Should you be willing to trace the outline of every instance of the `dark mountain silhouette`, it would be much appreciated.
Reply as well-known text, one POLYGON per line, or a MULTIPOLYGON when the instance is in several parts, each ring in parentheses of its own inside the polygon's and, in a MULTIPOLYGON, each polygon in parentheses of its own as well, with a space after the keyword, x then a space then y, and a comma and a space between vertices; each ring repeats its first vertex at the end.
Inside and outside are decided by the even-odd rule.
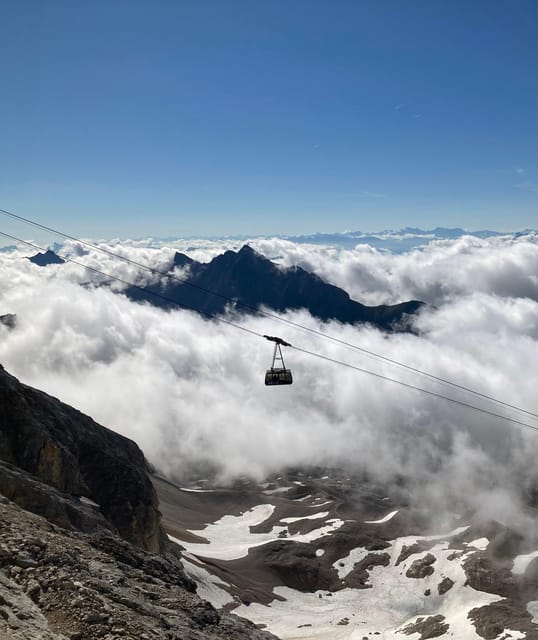
MULTIPOLYGON (((146 288, 187 308, 194 309, 206 314, 222 314, 232 298, 238 311, 254 312, 262 306, 278 312, 294 309, 305 308, 314 316, 324 321, 335 319, 343 323, 370 323, 387 330, 406 326, 406 315, 415 313, 424 303, 417 301, 409 301, 394 305, 366 306, 351 299, 345 291, 298 267, 281 268, 246 245, 238 252, 228 251, 207 263, 196 262, 184 254, 176 253, 173 266, 188 267, 188 283, 172 279, 165 284, 160 283, 146 288)), ((131 299, 139 301, 145 300, 156 306, 169 307, 174 305, 159 297, 135 287, 129 287, 126 292, 131 299)))
POLYGON ((48 250, 43 253, 38 253, 33 256, 28 258, 31 262, 37 265, 42 267, 47 266, 51 264, 64 264, 66 261, 59 256, 52 250, 48 250))

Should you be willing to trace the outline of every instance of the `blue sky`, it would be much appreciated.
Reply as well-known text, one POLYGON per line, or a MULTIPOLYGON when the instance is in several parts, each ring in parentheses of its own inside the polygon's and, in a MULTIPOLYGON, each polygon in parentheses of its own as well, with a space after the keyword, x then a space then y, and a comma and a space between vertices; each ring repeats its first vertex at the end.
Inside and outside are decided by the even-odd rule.
POLYGON ((1 0, 2 37, 0 44, 0 128, 3 152, 0 176, 1 207, 82 236, 112 237, 296 233, 443 225, 506 230, 538 226, 536 207, 536 3, 532 0, 337 0, 333 1, 185 0, 164 1, 1 0))

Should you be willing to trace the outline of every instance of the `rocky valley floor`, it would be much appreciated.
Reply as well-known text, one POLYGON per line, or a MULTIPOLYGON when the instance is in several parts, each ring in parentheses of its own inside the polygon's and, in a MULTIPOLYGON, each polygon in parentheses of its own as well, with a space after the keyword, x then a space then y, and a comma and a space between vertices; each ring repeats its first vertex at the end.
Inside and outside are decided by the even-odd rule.
POLYGON ((538 640, 538 551, 520 535, 498 522, 476 523, 470 513, 431 523, 431 515, 397 502, 377 485, 337 471, 310 469, 275 476, 263 484, 239 483, 233 488, 213 488, 205 479, 181 489, 162 479, 154 478, 168 534, 186 548, 183 559, 186 572, 198 585, 198 592, 222 610, 230 610, 261 625, 285 640, 359 640, 375 638, 438 638, 506 640, 521 638, 538 640))

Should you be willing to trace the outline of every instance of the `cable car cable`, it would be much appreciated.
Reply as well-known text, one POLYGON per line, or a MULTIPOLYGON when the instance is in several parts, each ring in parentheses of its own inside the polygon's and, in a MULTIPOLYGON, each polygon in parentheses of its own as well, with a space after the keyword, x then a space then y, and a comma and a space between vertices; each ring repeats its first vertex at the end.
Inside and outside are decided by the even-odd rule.
MULTIPOLYGON (((390 358, 318 330, 310 328, 273 313, 262 310, 220 293, 213 291, 191 282, 186 278, 173 274, 168 273, 136 261, 94 244, 77 238, 61 231, 34 221, 4 209, 0 209, 0 213, 4 215, 41 229, 52 233, 94 249, 109 256, 117 258, 154 274, 173 279, 210 295, 215 296, 256 313, 329 340, 355 350, 365 353, 370 356, 387 362, 394 365, 468 393, 533 417, 538 419, 538 414, 483 393, 466 386, 451 381, 390 358)), ((137 288, 147 291, 160 298, 173 302, 170 298, 154 292, 149 289, 132 284, 137 288)), ((204 313, 191 307, 187 307, 178 302, 178 306, 194 309, 200 313, 204 313)), ((217 316, 210 314, 204 314, 208 317, 217 318, 217 316)))
POLYGON ((488 410, 468 403, 463 401, 452 398, 396 379, 338 360, 325 355, 310 351, 294 345, 290 345, 292 349, 306 354, 315 357, 364 373, 374 376, 378 378, 398 384, 407 388, 413 389, 437 398, 443 399, 467 408, 514 423, 538 432, 538 427, 488 410))
MULTIPOLYGON (((203 312, 193 307, 187 306, 160 294, 156 294, 148 289, 98 269, 83 264, 71 258, 57 254, 65 260, 108 278, 112 279, 148 292, 181 308, 201 313, 210 318, 246 332, 260 338, 272 340, 278 344, 283 344, 299 352, 370 375, 383 380, 392 382, 404 387, 418 391, 437 398, 446 400, 464 407, 537 431, 538 427, 488 410, 417 386, 339 360, 284 342, 282 339, 262 334, 207 312, 203 312)), ((41 251, 44 249, 36 244, 0 231, 1 235, 41 251)))
POLYGON ((43 224, 34 221, 4 209, 0 209, 0 213, 4 215, 41 229, 52 233, 94 249, 105 254, 119 259, 150 272, 155 275, 160 275, 180 282, 210 295, 215 296, 256 313, 337 343, 394 365, 468 393, 533 417, 538 418, 538 414, 480 392, 464 385, 459 384, 383 355, 320 331, 303 325, 273 313, 263 310, 191 282, 186 278, 159 270, 89 242, 85 241, 43 224))

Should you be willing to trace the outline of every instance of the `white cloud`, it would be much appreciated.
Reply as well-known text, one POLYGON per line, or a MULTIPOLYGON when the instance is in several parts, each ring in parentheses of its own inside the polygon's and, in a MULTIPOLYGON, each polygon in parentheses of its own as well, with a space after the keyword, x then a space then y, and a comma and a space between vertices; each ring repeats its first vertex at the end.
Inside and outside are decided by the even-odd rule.
MULTIPOLYGON (((293 370, 295 383, 287 388, 266 388, 262 382, 273 351, 270 344, 226 325, 205 321, 195 314, 179 310, 168 312, 134 303, 106 289, 79 285, 90 278, 82 268, 70 264, 40 268, 19 257, 29 252, 0 254, 0 313, 17 313, 19 324, 13 332, 0 325, 0 362, 21 380, 42 389, 81 409, 103 424, 135 439, 153 463, 175 476, 203 463, 214 465, 225 478, 247 473, 259 478, 286 465, 306 464, 349 465, 387 480, 402 472, 418 490, 417 495, 440 508, 456 498, 473 500, 489 516, 511 497, 516 512, 520 493, 536 483, 537 433, 291 350, 285 352, 286 362, 293 370)), ((380 303, 422 297, 437 306, 426 309, 416 323, 421 335, 387 335, 367 327, 321 325, 303 311, 288 314, 292 320, 538 413, 535 376, 538 359, 538 245, 533 241, 463 239, 450 242, 433 242, 424 250, 402 255, 384 254, 362 245, 351 251, 301 245, 279 240, 261 240, 251 243, 266 255, 279 256, 281 264, 300 264, 349 289, 357 300, 380 303)), ((239 321, 254 332, 281 335, 292 344, 442 393, 448 392, 438 384, 360 353, 264 318, 246 318, 239 321)), ((125 245, 122 250, 130 257, 164 269, 170 266, 175 248, 186 250, 186 241, 172 248, 125 245)), ((80 258, 127 279, 139 277, 134 267, 92 252, 80 258)), ((204 242, 188 253, 204 260, 223 249, 218 243, 204 242)), ((500 413, 503 409, 453 390, 448 394, 500 413)), ((517 414, 518 418, 538 424, 538 420, 517 414)))
POLYGON ((538 302, 538 236, 532 234, 519 238, 508 236, 484 239, 468 236, 453 240, 433 240, 423 248, 396 254, 380 251, 366 244, 360 244, 351 250, 294 244, 280 239, 262 240, 253 243, 264 255, 281 256, 280 261, 284 266, 299 265, 349 292, 352 298, 365 304, 392 304, 411 299, 417 299, 435 305, 479 292, 507 297, 527 297, 538 302))

